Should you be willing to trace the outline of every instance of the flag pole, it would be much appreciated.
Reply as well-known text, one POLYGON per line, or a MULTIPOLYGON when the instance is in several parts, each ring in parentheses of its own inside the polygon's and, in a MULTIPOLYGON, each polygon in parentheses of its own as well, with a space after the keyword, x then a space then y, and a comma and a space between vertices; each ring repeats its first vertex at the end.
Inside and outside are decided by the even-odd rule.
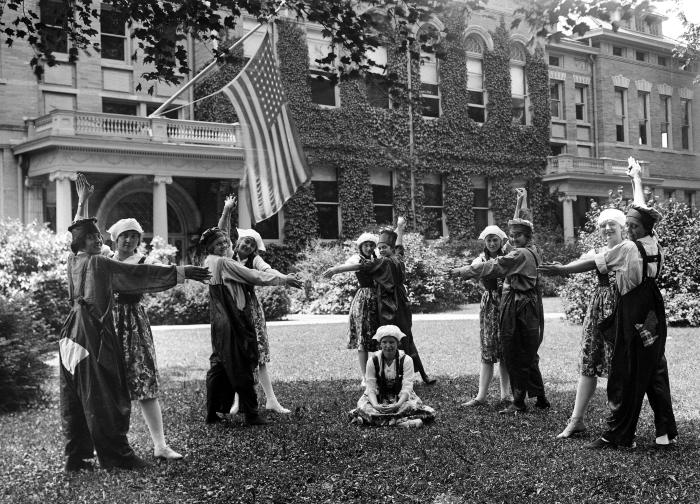
MULTIPOLYGON (((147 117, 151 118, 159 115, 180 95, 191 87, 203 76, 213 68, 218 65, 218 61, 215 59, 183 86, 180 88, 159 107, 147 117)), ((259 28, 263 26, 263 23, 258 23, 256 27, 239 39, 228 48, 228 53, 234 49, 255 33, 259 28)), ((280 4, 277 8, 274 13, 268 16, 266 23, 270 21, 286 4, 286 0, 282 0, 280 4)))

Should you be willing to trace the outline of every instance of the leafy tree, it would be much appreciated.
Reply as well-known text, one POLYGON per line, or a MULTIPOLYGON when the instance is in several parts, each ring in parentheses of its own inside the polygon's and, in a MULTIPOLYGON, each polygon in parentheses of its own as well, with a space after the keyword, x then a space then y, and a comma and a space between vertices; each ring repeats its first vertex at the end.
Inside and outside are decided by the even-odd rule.
MULTIPOLYGON (((70 62, 78 60, 80 55, 101 51, 97 30, 103 10, 109 9, 113 17, 128 24, 137 50, 130 56, 153 68, 140 76, 145 80, 176 84, 190 71, 185 41, 188 36, 211 45, 218 61, 226 61, 229 55, 228 48, 219 46, 219 42, 227 39, 229 30, 234 28, 244 11, 264 22, 273 17, 280 4, 274 1, 239 0, 104 0, 100 11, 93 0, 76 0, 53 3, 50 23, 41 18, 32 0, 7 0, 0 3, 0 32, 8 46, 19 40, 25 40, 35 51, 30 63, 36 75, 41 77, 45 65, 52 66, 56 64, 52 41, 59 37, 65 37, 70 62)), ((353 75, 372 66, 374 62, 365 56, 367 50, 380 44, 378 23, 390 22, 394 33, 410 46, 416 39, 416 27, 446 5, 449 0, 369 0, 362 3, 346 0, 330 2, 315 0, 285 0, 285 7, 289 14, 322 25, 324 34, 335 47, 342 49, 342 55, 331 53, 319 63, 329 64, 338 59, 341 76, 353 75), (373 7, 380 8, 383 15, 379 20, 373 7)), ((480 0, 469 0, 463 3, 463 9, 477 6, 480 0)), ((430 46, 428 39, 422 42, 430 46)))

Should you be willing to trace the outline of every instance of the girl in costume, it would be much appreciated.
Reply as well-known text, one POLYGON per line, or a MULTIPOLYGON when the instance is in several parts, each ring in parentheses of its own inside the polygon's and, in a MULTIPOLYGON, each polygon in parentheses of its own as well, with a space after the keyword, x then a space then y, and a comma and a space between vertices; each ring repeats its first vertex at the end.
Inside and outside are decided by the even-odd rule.
POLYGON ((350 412, 350 417, 357 423, 378 426, 397 425, 395 426, 415 427, 422 426, 424 421, 434 420, 435 411, 422 403, 413 390, 414 374, 413 359, 403 351, 398 349, 400 341, 407 336, 395 325, 380 326, 372 339, 378 342, 381 349, 370 354, 370 358, 367 363, 365 380, 366 388, 355 409, 350 412))
MULTIPOLYGON (((597 377, 607 376, 613 349, 612 336, 609 325, 618 303, 619 293, 616 285, 614 272, 602 273, 596 269, 598 284, 593 293, 584 319, 580 358, 580 376, 578 382, 574 407, 571 417, 567 425, 557 438, 568 438, 575 434, 586 431, 584 416, 597 385, 597 377)), ((592 258, 597 254, 613 248, 622 241, 622 233, 625 226, 625 214, 618 209, 608 208, 600 212, 597 222, 602 237, 606 240, 606 246, 591 250, 581 258, 592 258)))
POLYGON ((526 203, 526 190, 519 187, 514 218, 508 222, 511 243, 514 248, 507 254, 488 261, 473 264, 466 270, 459 273, 464 277, 487 280, 504 277, 503 292, 499 309, 501 338, 503 349, 503 361, 508 372, 514 401, 498 413, 505 414, 513 414, 528 410, 525 401, 527 395, 537 398, 536 406, 543 409, 549 408, 550 404, 545 395, 544 386, 539 366, 538 350, 543 338, 543 310, 537 268, 542 262, 539 250, 532 242, 533 225, 525 208, 521 208, 526 203))
MULTIPOLYGON (((505 408, 510 399, 510 387, 508 371, 503 363, 502 354, 502 347, 499 328, 499 308, 502 291, 502 282, 499 278, 481 279, 484 290, 480 305, 480 336, 481 362, 478 395, 462 405, 467 407, 486 406, 487 402, 488 389, 493 375, 495 363, 499 363, 499 373, 501 405, 505 408)), ((507 236, 498 226, 490 225, 481 232, 479 239, 485 242, 484 250, 469 266, 453 269, 450 274, 460 275, 469 271, 475 265, 504 255, 504 250, 508 251, 507 236)))
MULTIPOLYGON (((376 289, 370 275, 361 271, 356 271, 355 274, 359 283, 359 287, 351 303, 349 313, 349 321, 347 334, 348 342, 347 349, 357 349, 363 388, 365 385, 365 378, 368 354, 377 350, 377 341, 373 337, 378 326, 376 289)), ((376 235, 369 233, 362 233, 356 241, 357 253, 348 258, 345 264, 362 264, 376 259, 375 250, 378 239, 376 235)))
MULTIPOLYGON (((66 471, 74 471, 93 468, 91 460, 96 452, 101 467, 133 469, 148 465, 134 453, 127 440, 131 408, 122 344, 115 330, 113 315, 113 293, 117 291, 128 294, 163 291, 174 286, 180 277, 204 281, 210 276, 205 268, 123 264, 102 255, 102 237, 94 219, 79 219, 68 228, 72 236, 71 251, 67 264, 69 291, 72 308, 61 330, 59 342, 61 408, 63 431, 66 438, 66 471)), ((92 191, 83 178, 78 186, 79 207, 83 206, 92 191)))
MULTIPOLYGON (((162 413, 159 401, 159 377, 156 360, 156 354, 149 321, 142 303, 142 295, 116 292, 114 317, 118 336, 122 342, 127 372, 127 379, 131 400, 139 400, 143 417, 148 428, 154 445, 154 457, 173 460, 181 459, 182 455, 170 448, 165 441, 162 413)), ((137 252, 144 230, 135 218, 120 219, 108 229, 115 248, 112 258, 126 264, 160 264, 137 252)))
MULTIPOLYGON (((281 405, 275 395, 267 367, 270 361, 270 350, 265 318, 262 306, 256 295, 254 285, 246 285, 250 301, 250 313, 256 333, 258 348, 258 377, 266 398, 266 404, 265 408, 282 414, 289 414, 290 410, 281 405)), ((235 248, 226 254, 250 269, 267 272, 286 278, 286 276, 274 269, 259 255, 258 251, 265 251, 265 245, 259 233, 252 229, 238 229, 238 238, 235 248)), ((225 199, 224 208, 218 225, 229 237, 231 214, 236 206, 237 201, 235 197, 229 196, 225 199)), ((239 410, 239 397, 237 393, 230 413, 235 415, 239 410)))
MULTIPOLYGON (((208 267, 212 275, 209 288, 212 343, 213 352, 210 358, 210 368, 207 374, 207 423, 213 423, 220 420, 219 414, 229 413, 233 404, 235 394, 239 394, 239 402, 249 425, 265 424, 266 420, 258 414, 257 399, 254 384, 254 371, 260 361, 256 329, 251 311, 253 302, 248 285, 286 285, 300 289, 301 283, 293 277, 249 268, 228 256, 231 248, 228 233, 217 227, 206 229, 200 239, 200 248, 206 255, 204 265, 208 267)), ((233 237, 238 238, 236 231, 233 237)))
POLYGON ((360 271, 369 275, 373 280, 377 288, 378 310, 378 325, 397 325, 406 336, 402 343, 407 354, 411 356, 415 370, 419 372, 424 382, 429 385, 436 383, 435 379, 430 377, 424 369, 413 340, 411 328, 412 320, 408 298, 404 284, 405 276, 403 237, 405 226, 405 221, 404 217, 398 217, 396 232, 390 229, 382 231, 379 237, 377 248, 380 255, 377 259, 360 264, 346 264, 330 268, 323 273, 324 278, 330 278, 335 274, 353 271, 360 271))
POLYGON ((620 298, 615 314, 614 329, 615 339, 607 386, 607 395, 611 413, 607 420, 608 428, 601 438, 585 446, 591 449, 622 447, 635 447, 635 433, 645 393, 654 412, 657 446, 666 447, 675 442, 678 432, 673 411, 665 349, 667 325, 663 298, 656 282, 663 264, 663 254, 654 234, 654 226, 662 217, 656 209, 645 205, 639 163, 630 156, 628 174, 632 180, 634 201, 627 212, 626 220, 628 239, 610 249, 568 265, 543 265, 541 271, 558 274, 587 271, 597 268, 600 272, 614 271, 620 298))

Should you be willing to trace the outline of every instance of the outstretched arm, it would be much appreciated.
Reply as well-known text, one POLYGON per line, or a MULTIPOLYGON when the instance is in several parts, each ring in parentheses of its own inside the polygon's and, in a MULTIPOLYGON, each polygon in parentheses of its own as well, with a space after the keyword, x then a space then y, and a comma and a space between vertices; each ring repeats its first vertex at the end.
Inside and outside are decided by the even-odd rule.
POLYGON ((641 166, 635 158, 630 156, 628 159, 629 164, 627 173, 632 182, 633 200, 634 204, 641 206, 645 206, 647 204, 645 203, 641 177, 642 171, 641 166))
POLYGON ((78 173, 76 181, 76 189, 78 196, 78 205, 76 213, 74 217, 74 221, 87 218, 89 217, 88 208, 88 201, 94 190, 94 186, 88 182, 84 174, 78 173))
POLYGON ((564 265, 560 263, 543 264, 538 267, 538 271, 546 274, 555 275, 560 275, 590 271, 596 268, 596 264, 593 257, 590 257, 577 260, 564 265))
POLYGON ((324 271, 322 274, 323 277, 329 279, 333 276, 340 273, 359 271, 363 265, 359 264, 345 264, 332 267, 324 271))

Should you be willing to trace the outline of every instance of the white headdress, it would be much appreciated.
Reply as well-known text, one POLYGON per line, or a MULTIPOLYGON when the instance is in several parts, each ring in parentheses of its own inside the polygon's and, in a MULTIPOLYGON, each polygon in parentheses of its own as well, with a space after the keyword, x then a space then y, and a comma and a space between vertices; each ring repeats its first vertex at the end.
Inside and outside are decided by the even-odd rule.
POLYGON ((238 228, 238 234, 239 238, 250 237, 254 238, 256 242, 257 250, 262 252, 266 251, 264 243, 260 234, 256 231, 252 229, 242 229, 238 228))
POLYGON ((118 237, 123 233, 129 231, 134 231, 142 235, 144 232, 141 226, 137 220, 133 218, 124 218, 126 219, 121 219, 112 225, 107 231, 110 235, 111 241, 116 242, 118 237))

